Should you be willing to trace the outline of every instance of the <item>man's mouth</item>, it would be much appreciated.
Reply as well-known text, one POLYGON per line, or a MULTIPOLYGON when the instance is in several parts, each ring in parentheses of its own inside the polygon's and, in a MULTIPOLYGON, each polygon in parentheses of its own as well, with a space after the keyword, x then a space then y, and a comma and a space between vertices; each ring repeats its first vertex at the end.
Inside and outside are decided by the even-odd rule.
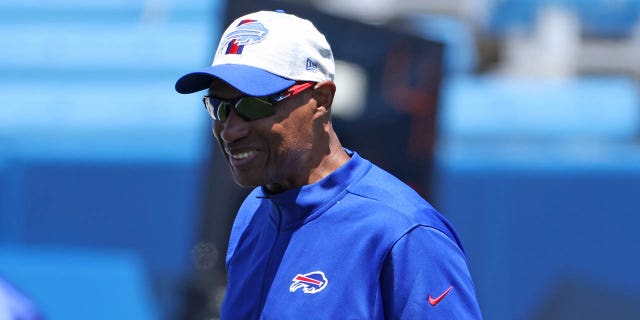
POLYGON ((233 154, 231 154, 231 157, 236 160, 241 160, 247 158, 253 154, 255 152, 251 151, 246 151, 248 152, 244 152, 233 154))

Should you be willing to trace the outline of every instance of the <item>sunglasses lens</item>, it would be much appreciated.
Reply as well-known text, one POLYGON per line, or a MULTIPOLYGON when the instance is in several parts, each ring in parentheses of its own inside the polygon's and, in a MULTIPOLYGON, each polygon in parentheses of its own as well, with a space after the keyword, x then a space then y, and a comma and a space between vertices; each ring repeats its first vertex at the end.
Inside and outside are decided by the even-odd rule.
POLYGON ((229 102, 220 101, 217 105, 216 109, 214 113, 214 117, 215 119, 223 122, 226 121, 229 115, 231 110, 232 104, 229 102))
POLYGON ((245 97, 241 98, 235 102, 220 100, 209 96, 204 96, 203 101, 208 112, 213 119, 223 122, 227 120, 235 103, 235 109, 237 114, 246 121, 250 121, 255 120, 273 115, 275 112, 273 105, 267 101, 261 98, 249 97, 245 97))
POLYGON ((225 106, 221 108, 221 105, 225 103, 224 102, 220 100, 214 98, 212 97, 206 96, 202 98, 206 109, 211 117, 216 120, 220 120, 219 116, 219 112, 224 113, 225 106))
POLYGON ((254 120, 267 117, 272 115, 276 112, 272 104, 268 102, 258 98, 250 97, 245 97, 238 102, 236 106, 236 110, 239 115, 244 119, 248 121, 254 120))

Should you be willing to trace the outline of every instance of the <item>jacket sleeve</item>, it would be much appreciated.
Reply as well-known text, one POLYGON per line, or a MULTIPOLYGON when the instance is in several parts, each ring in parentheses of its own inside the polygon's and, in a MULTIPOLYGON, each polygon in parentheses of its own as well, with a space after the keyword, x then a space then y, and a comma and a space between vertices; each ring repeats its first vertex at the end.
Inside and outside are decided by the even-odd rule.
POLYGON ((431 227, 419 226, 404 234, 393 246, 385 258, 381 272, 381 292, 385 317, 387 319, 482 319, 473 284, 463 251, 453 241, 440 231, 431 227))

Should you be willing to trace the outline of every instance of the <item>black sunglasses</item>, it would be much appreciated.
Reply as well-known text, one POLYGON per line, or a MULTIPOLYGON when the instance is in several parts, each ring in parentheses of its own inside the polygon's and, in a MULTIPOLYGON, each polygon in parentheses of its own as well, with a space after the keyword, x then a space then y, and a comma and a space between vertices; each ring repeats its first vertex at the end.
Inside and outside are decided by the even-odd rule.
POLYGON ((309 88, 315 84, 314 82, 305 82, 296 84, 282 92, 273 95, 261 97, 247 96, 243 96, 233 99, 221 99, 211 96, 203 96, 203 103, 209 114, 213 119, 224 122, 228 119, 232 108, 234 109, 237 115, 246 121, 250 121, 268 117, 275 114, 275 110, 274 105, 284 99, 295 95, 309 88))

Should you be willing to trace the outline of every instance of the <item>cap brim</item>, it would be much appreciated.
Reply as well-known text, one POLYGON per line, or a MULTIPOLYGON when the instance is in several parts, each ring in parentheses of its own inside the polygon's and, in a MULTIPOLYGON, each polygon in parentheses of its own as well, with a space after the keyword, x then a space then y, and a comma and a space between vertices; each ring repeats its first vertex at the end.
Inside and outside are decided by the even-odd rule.
POLYGON ((295 80, 287 79, 258 68, 244 65, 230 64, 224 64, 205 68, 196 72, 190 73, 183 76, 176 82, 175 87, 176 91, 183 94, 193 93, 199 91, 204 90, 209 88, 213 80, 220 79, 245 94, 253 96, 264 96, 273 94, 282 91, 296 83, 295 80))

